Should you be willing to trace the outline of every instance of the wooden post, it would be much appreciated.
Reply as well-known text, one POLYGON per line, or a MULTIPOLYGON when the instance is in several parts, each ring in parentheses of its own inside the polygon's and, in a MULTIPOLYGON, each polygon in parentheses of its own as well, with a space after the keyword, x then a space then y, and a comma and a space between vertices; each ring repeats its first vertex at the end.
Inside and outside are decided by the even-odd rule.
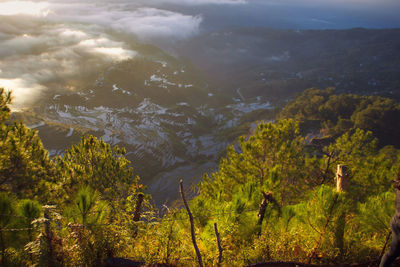
MULTIPOLYGON (((338 221, 335 238, 335 246, 339 249, 340 255, 339 253, 339 257, 342 257, 344 253, 344 236, 346 220, 346 213, 347 212, 343 211, 338 219, 338 221)), ((338 164, 337 167, 336 179, 337 185, 337 189, 336 189, 338 193, 344 192, 346 191, 349 178, 349 174, 348 167, 345 165, 338 164)))
POLYGON ((49 210, 47 207, 44 211, 44 215, 45 221, 44 225, 45 227, 45 231, 48 248, 48 254, 47 256, 48 260, 48 266, 54 266, 53 252, 52 239, 52 233, 50 227, 50 219, 49 210))
POLYGON ((220 239, 220 238, 217 227, 217 223, 214 223, 214 228, 216 236, 218 249, 219 251, 218 261, 218 265, 216 266, 220 267, 222 262, 222 254, 223 250, 221 246, 220 239))
MULTIPOLYGON (((141 207, 144 199, 144 195, 143 193, 139 193, 136 200, 135 207, 134 211, 133 222, 137 222, 140 220, 141 212, 141 207)), ((138 227, 136 224, 133 232, 133 236, 135 239, 138 233, 138 227)))
POLYGON ((273 204, 274 208, 276 208, 278 211, 280 215, 281 213, 281 211, 279 203, 276 200, 273 196, 272 192, 270 192, 266 193, 262 191, 263 199, 261 203, 260 204, 258 214, 257 213, 258 218, 257 225, 259 226, 258 235, 262 234, 261 233, 261 227, 264 219, 266 208, 267 208, 269 203, 273 204))
POLYGON ((346 190, 348 181, 349 174, 348 173, 348 168, 346 165, 342 165, 340 164, 338 165, 337 166, 336 180, 337 182, 337 192, 342 192, 346 190))
POLYGON ((262 224, 265 214, 266 209, 269 203, 269 199, 272 195, 273 194, 271 192, 267 192, 269 193, 262 192, 263 198, 261 203, 260 204, 258 214, 257 213, 258 219, 257 224, 259 228, 258 231, 257 235, 261 235, 262 224))
POLYGON ((259 210, 257 216, 258 216, 258 220, 257 225, 260 225, 261 227, 264 218, 266 209, 269 203, 269 199, 272 195, 273 194, 271 192, 267 192, 269 193, 262 192, 263 198, 261 204, 260 202, 259 210))
POLYGON ((200 251, 197 245, 195 235, 194 223, 193 216, 189 208, 187 201, 186 201, 184 192, 183 187, 183 182, 181 178, 180 182, 179 187, 180 185, 180 193, 186 209, 189 216, 190 223, 191 229, 191 234, 193 245, 195 249, 198 260, 199 266, 202 267, 203 267, 202 259, 201 256, 200 251))
POLYGON ((168 264, 169 264, 169 260, 171 252, 170 248, 171 244, 171 241, 173 233, 174 220, 173 219, 170 225, 168 236, 168 240, 166 250, 166 258, 165 263, 168 264))
POLYGON ((141 207, 144 199, 144 195, 143 193, 139 193, 137 197, 136 203, 135 206, 134 214, 133 219, 134 222, 138 222, 140 220, 141 212, 141 207))

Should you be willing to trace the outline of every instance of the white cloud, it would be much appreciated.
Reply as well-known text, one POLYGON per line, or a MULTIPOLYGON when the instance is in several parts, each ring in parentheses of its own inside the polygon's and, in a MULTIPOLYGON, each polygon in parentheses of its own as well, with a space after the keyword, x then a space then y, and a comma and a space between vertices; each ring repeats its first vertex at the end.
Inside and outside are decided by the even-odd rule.
MULTIPOLYGON (((200 16, 185 15, 180 13, 161 9, 145 4, 141 4, 137 1, 120 0, 112 1, 101 0, 81 2, 77 0, 21 1, 0 1, 0 60, 0 85, 14 90, 14 106, 20 108, 25 104, 30 104, 42 92, 49 90, 62 90, 74 88, 75 81, 83 78, 85 74, 92 73, 115 61, 123 60, 135 57, 137 52, 132 50, 130 45, 116 39, 115 34, 111 35, 110 30, 137 36, 143 40, 150 41, 162 38, 170 40, 187 38, 197 33, 202 20, 200 16)), ((209 0, 205 2, 220 2, 215 0, 209 0)), ((198 3, 202 1, 193 1, 198 3)))
POLYGON ((58 24, 43 25, 39 27, 33 24, 30 28, 23 23, 21 27, 14 25, 14 31, 4 34, 4 39, 0 41, 0 87, 5 87, 13 90, 14 100, 13 108, 19 109, 31 105, 41 93, 47 90, 68 90, 73 89, 75 79, 99 70, 109 63, 135 57, 137 53, 122 42, 113 40, 112 36, 106 34, 91 26, 58 24))
POLYGON ((45 16, 47 15, 49 11, 47 2, 43 2, 21 1, 7 1, 5 2, 0 2, 0 15, 19 15, 21 14, 26 15, 41 16, 45 16))
POLYGON ((230 4, 228 5, 237 4, 245 4, 249 1, 245 0, 147 0, 147 2, 154 3, 171 3, 179 5, 198 5, 215 4, 219 5, 224 4, 230 4))
POLYGON ((49 14, 47 18, 51 20, 60 22, 65 21, 72 22, 87 23, 99 25, 123 32, 134 34, 143 40, 148 41, 155 38, 166 37, 180 39, 190 37, 198 32, 202 18, 198 16, 185 15, 180 13, 151 7, 138 7, 127 6, 123 4, 117 5, 106 4, 102 5, 88 4, 87 3, 81 4, 78 3, 68 4, 55 4, 51 6, 52 11, 49 14))
POLYGON ((201 16, 189 16, 174 12, 153 8, 140 8, 131 13, 121 12, 119 18, 111 23, 111 26, 115 29, 122 31, 128 31, 137 35, 141 38, 147 40, 154 38, 165 37, 174 37, 180 39, 189 37, 195 34, 199 31, 199 27, 202 20, 201 16))
MULTIPOLYGON (((114 5, 123 4, 140 4, 140 6, 144 6, 153 5, 151 6, 167 3, 171 3, 179 5, 199 5, 218 4, 216 5, 223 4, 243 4, 248 2, 250 0, 134 0, 136 1, 128 0, 115 0, 111 2, 114 5)), ((85 1, 78 0, 64 1, 66 0, 50 0, 47 2, 58 3, 81 3, 85 1)), ((104 4, 109 4, 111 1, 105 0, 93 0, 89 3, 104 4)))
POLYGON ((37 99, 43 91, 45 89, 42 85, 31 82, 21 78, 9 79, 0 79, 0 87, 4 88, 8 91, 12 91, 12 103, 11 108, 14 110, 19 110, 27 106, 34 104, 37 99))
POLYGON ((76 30, 66 29, 61 32, 60 36, 64 38, 70 38, 83 39, 87 37, 87 34, 84 32, 80 30, 76 30))
POLYGON ((244 3, 244 0, 148 0, 144 1, 140 0, 136 1, 121 0, 111 1, 100 0, 92 1, 80 1, 51 0, 47 1, 10 1, 0 2, 0 15, 5 14, 13 15, 20 14, 41 16, 45 16, 46 21, 82 23, 86 23, 99 25, 103 27, 109 27, 124 32, 134 34, 147 41, 154 38, 167 37, 179 39, 186 38, 197 33, 202 20, 201 16, 193 16, 157 8, 157 6, 163 3, 171 3, 187 5, 214 4, 231 4, 244 3))

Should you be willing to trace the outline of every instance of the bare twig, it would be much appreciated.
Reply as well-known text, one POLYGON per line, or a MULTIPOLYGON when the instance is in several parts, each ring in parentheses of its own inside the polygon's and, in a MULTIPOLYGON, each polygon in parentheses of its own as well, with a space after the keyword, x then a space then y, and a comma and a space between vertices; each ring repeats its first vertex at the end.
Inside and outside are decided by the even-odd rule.
POLYGON ((389 231, 385 241, 385 243, 380 254, 379 259, 383 259, 382 258, 385 252, 386 248, 391 236, 392 232, 393 231, 389 231))
POLYGON ((336 195, 332 204, 329 209, 328 215, 329 213, 329 215, 326 220, 322 231, 319 236, 315 246, 314 248, 309 255, 307 264, 310 264, 312 260, 315 256, 322 240, 322 238, 326 231, 328 226, 332 219, 332 217, 333 211, 338 201, 338 195, 336 195))
POLYGON ((217 227, 217 223, 214 223, 214 228, 216 236, 217 242, 219 252, 218 261, 218 265, 216 266, 220 267, 221 266, 222 258, 222 254, 223 250, 220 242, 220 238, 219 233, 217 227))
POLYGON ((183 188, 183 182, 181 179, 179 184, 180 188, 180 193, 186 209, 189 216, 190 223, 191 229, 191 234, 193 245, 195 249, 198 260, 199 266, 202 267, 203 267, 202 259, 201 256, 200 251, 197 245, 195 235, 194 223, 193 216, 190 210, 187 202, 185 196, 183 188))

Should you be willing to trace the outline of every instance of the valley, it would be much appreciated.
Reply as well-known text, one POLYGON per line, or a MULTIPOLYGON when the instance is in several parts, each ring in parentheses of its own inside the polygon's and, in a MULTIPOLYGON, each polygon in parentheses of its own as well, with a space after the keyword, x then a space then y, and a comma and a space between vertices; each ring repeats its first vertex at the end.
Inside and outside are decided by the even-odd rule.
POLYGON ((398 78, 400 74, 400 30, 368 30, 364 29, 303 31, 271 30, 262 28, 212 32, 177 44, 174 57, 153 46, 142 45, 134 47, 138 54, 135 58, 108 65, 96 75, 87 77, 79 83, 75 90, 49 91, 33 108, 12 114, 15 119, 21 119, 32 128, 37 130, 51 156, 61 155, 66 148, 79 141, 82 134, 92 134, 111 144, 126 148, 126 157, 132 162, 135 173, 139 175, 158 205, 167 199, 172 200, 178 197, 177 180, 184 177, 187 184, 197 185, 203 174, 214 170, 227 145, 235 141, 238 136, 249 133, 258 120, 272 121, 277 110, 297 94, 310 87, 335 87, 338 92, 355 93, 388 96, 399 100, 400 95, 398 78))
POLYGON ((400 5, 399 0, 327 1, 305 0, 106 0, 80 1, 50 0, 0 0, 0 266, 275 266, 366 266, 391 265, 398 242, 400 175, 400 5))

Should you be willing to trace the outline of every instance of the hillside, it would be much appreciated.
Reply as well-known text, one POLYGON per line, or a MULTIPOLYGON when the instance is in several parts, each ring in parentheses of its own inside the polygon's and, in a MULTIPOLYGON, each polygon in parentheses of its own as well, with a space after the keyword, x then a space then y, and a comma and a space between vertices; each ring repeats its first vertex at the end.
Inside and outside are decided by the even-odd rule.
MULTIPOLYGON (((79 141, 81 135, 87 133, 103 138, 106 142, 126 147, 128 158, 152 193, 167 195, 172 199, 178 197, 172 186, 181 175, 195 184, 200 181, 202 174, 214 170, 226 146, 242 134, 246 134, 260 120, 273 120, 279 109, 298 93, 310 87, 324 88, 334 86, 337 93, 346 92, 386 96, 397 99, 399 60, 396 56, 399 43, 397 30, 377 30, 355 29, 338 31, 334 30, 296 31, 257 29, 239 29, 210 33, 179 44, 176 49, 174 57, 153 46, 140 44, 136 40, 131 47, 138 53, 135 58, 105 66, 97 72, 77 77, 73 80, 74 90, 49 90, 34 107, 12 115, 17 119, 21 119, 32 128, 37 130, 51 156, 62 154, 68 146, 79 141)), ((64 82, 58 87, 67 86, 64 82)))
POLYGON ((31 109, 13 113, 14 120, 22 120, 31 128, 39 131, 39 135, 52 156, 61 155, 67 147, 79 141, 81 134, 91 134, 100 138, 112 145, 120 145, 127 149, 126 157, 135 164, 135 169, 149 187, 151 192, 176 198, 176 191, 171 192, 171 182, 178 173, 187 172, 194 185, 204 172, 214 169, 217 161, 227 144, 239 135, 237 134, 222 135, 221 132, 238 126, 254 118, 242 118, 253 111, 262 111, 270 108, 270 103, 260 98, 244 102, 230 99, 209 87, 205 78, 200 75, 192 65, 168 55, 153 46, 150 52, 144 51, 137 58, 120 62, 107 67, 96 78, 79 81, 82 88, 76 91, 62 91, 50 92, 31 109))
POLYGON ((0 267, 118 267, 122 266, 167 267, 254 267, 258 266, 357 267, 400 266, 400 15, 400 0, 111 0, 0 0, 0 267))
MULTIPOLYGON (((341 94, 337 95, 331 90, 309 89, 288 104, 279 116, 287 119, 259 123, 250 134, 240 137, 237 144, 228 146, 226 154, 221 160, 216 171, 204 175, 197 188, 182 187, 181 192, 191 199, 189 206, 193 215, 194 231, 190 231, 189 219, 180 201, 158 210, 152 203, 130 162, 125 157, 129 152, 117 146, 112 146, 93 136, 84 137, 60 156, 50 159, 36 132, 19 123, 10 123, 9 96, 2 90, 0 101, 1 110, 0 119, 2 147, 0 173, 0 192, 2 264, 8 266, 33 264, 69 266, 84 265, 94 266, 115 258, 129 258, 139 262, 172 264, 179 266, 195 265, 198 259, 192 247, 191 232, 197 240, 200 256, 206 265, 217 265, 219 252, 215 243, 215 232, 217 227, 222 249, 221 266, 241 266, 259 262, 285 261, 320 264, 346 264, 369 261, 376 263, 387 246, 390 221, 394 211, 394 194, 391 181, 398 178, 400 167, 400 150, 391 145, 392 139, 377 140, 375 128, 371 132, 358 128, 359 113, 366 114, 372 108, 379 114, 386 114, 388 106, 375 103, 392 103, 392 110, 399 112, 399 104, 383 98, 341 94), (336 113, 329 113, 331 122, 339 121, 344 114, 351 114, 347 128, 328 123, 321 115, 329 103, 338 98, 347 99, 336 113), (310 134, 325 133, 330 130, 337 133, 323 142, 310 141, 310 134), (320 100, 309 107, 301 103, 311 95, 320 100), (342 170, 340 186, 336 187, 335 177, 338 163, 342 170), (306 127, 308 121, 313 121, 312 128, 306 127), (320 112, 307 112, 311 107, 320 112)), ((376 120, 380 127, 390 127, 392 121, 376 120)))

